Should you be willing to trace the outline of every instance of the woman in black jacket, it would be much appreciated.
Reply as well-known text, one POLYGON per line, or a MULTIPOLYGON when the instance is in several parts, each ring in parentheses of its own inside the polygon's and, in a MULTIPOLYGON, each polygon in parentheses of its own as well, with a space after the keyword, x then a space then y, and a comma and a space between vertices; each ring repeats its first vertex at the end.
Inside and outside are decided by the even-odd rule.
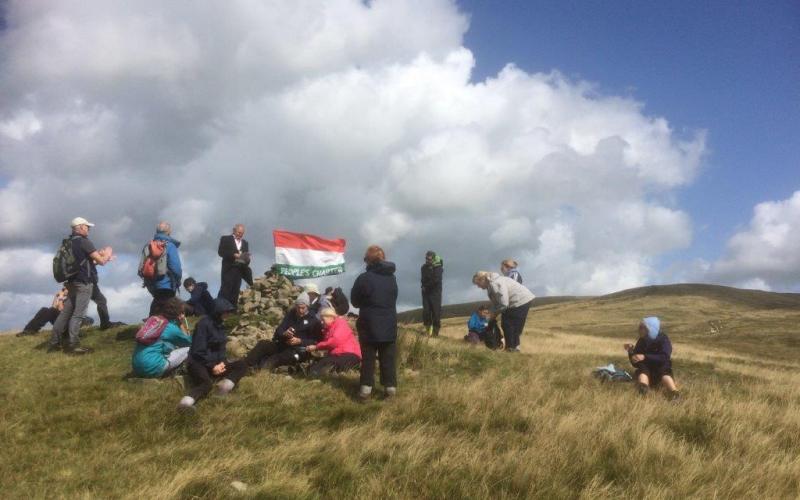
POLYGON ((397 386, 396 363, 397 318, 396 305, 398 294, 397 282, 395 276, 395 264, 385 260, 385 253, 380 247, 372 245, 367 249, 364 259, 367 265, 365 272, 358 276, 351 291, 351 303, 359 309, 359 317, 356 324, 362 355, 359 398, 366 399, 370 397, 374 383, 376 353, 380 364, 380 380, 387 397, 395 396, 397 386))
POLYGON ((226 358, 226 349, 227 337, 223 324, 224 319, 235 311, 234 306, 225 299, 217 298, 214 302, 215 308, 213 313, 202 317, 195 327, 187 362, 187 395, 182 398, 178 406, 179 410, 195 411, 195 402, 211 392, 215 377, 220 379, 218 386, 218 394, 227 395, 247 372, 247 364, 243 361, 230 362, 226 358))

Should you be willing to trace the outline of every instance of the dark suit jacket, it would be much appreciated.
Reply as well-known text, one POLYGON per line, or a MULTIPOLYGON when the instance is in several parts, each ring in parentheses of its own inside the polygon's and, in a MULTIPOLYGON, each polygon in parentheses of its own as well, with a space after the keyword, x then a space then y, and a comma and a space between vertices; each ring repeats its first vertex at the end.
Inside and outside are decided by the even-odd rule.
MULTIPOLYGON (((247 283, 252 285, 252 272, 249 265, 236 264, 234 254, 238 252, 236 245, 234 235, 225 235, 220 238, 218 250, 218 254, 222 259, 222 267, 221 272, 224 277, 231 270, 236 269, 240 271, 242 277, 247 283)), ((241 252, 249 252, 249 245, 247 239, 242 239, 241 252)))

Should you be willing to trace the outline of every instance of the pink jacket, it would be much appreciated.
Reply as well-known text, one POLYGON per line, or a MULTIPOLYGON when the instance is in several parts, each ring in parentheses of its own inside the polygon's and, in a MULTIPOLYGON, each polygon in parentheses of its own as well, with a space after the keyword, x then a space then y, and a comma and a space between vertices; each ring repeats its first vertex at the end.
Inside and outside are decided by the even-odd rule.
POLYGON ((316 344, 316 347, 321 350, 327 350, 330 355, 355 354, 361 360, 361 353, 360 346, 352 330, 346 320, 342 317, 338 317, 331 325, 324 328, 323 333, 324 340, 316 344))

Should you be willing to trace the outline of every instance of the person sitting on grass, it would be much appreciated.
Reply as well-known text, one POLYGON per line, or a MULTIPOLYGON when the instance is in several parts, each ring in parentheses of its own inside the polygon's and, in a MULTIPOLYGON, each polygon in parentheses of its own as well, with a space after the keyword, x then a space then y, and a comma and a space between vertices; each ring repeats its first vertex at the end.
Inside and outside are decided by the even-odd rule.
POLYGON ((671 362, 672 345, 666 333, 661 330, 659 317, 646 317, 640 322, 638 330, 639 338, 635 344, 625 343, 624 348, 628 353, 630 361, 636 369, 635 376, 639 392, 643 395, 647 394, 650 388, 663 384, 669 393, 671 399, 678 399, 680 395, 673 377, 671 362))
POLYGON ((471 344, 477 344, 483 342, 487 329, 489 325, 490 311, 488 306, 482 305, 472 314, 468 322, 468 333, 464 338, 465 341, 471 344))
POLYGON ((194 278, 190 277, 183 281, 184 288, 190 295, 190 299, 185 302, 186 315, 204 316, 214 311, 214 299, 208 291, 208 286, 206 282, 197 282, 194 278))
POLYGON ((188 355, 192 339, 185 327, 184 303, 177 296, 169 299, 164 303, 161 313, 169 322, 159 338, 153 343, 148 346, 137 342, 132 357, 132 372, 136 377, 145 378, 159 378, 169 376, 184 363, 188 355))
POLYGON ((180 400, 178 407, 178 411, 196 411, 195 403, 211 391, 215 379, 220 379, 217 387, 219 396, 224 396, 230 393, 247 372, 247 364, 241 360, 233 362, 226 359, 226 350, 227 336, 223 323, 226 318, 235 312, 234 306, 225 299, 216 298, 214 312, 201 318, 195 328, 187 362, 187 373, 186 377, 187 395, 180 400))
POLYGON ((335 311, 331 306, 320 310, 323 326, 322 335, 324 339, 320 342, 307 346, 307 352, 312 352, 320 350, 328 351, 326 355, 312 364, 309 374, 316 378, 333 371, 338 373, 353 369, 359 366, 361 361, 361 350, 358 342, 346 319, 337 315, 335 311))
POLYGON ((269 370, 282 366, 292 366, 309 360, 310 356, 306 349, 310 345, 315 344, 321 340, 321 323, 309 309, 309 302, 307 294, 302 294, 296 299, 294 307, 287 312, 281 323, 275 330, 272 340, 260 340, 246 356, 245 361, 250 368, 256 369, 263 368, 269 370))

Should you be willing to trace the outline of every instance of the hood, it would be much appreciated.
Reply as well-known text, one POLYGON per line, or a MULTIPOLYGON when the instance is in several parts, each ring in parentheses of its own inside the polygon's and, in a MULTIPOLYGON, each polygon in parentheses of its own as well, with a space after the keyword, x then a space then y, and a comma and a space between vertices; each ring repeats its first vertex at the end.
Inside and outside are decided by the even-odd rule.
POLYGON ((176 248, 180 246, 181 245, 180 241, 176 240, 169 235, 165 233, 161 232, 156 232, 156 233, 153 239, 156 240, 161 240, 168 241, 174 244, 176 248))
POLYGON ((642 321, 647 329, 648 330, 647 335, 651 340, 656 338, 660 331, 660 321, 658 317, 645 317, 642 321))
POLYGON ((433 257, 431 265, 434 267, 439 267, 443 266, 443 260, 440 255, 439 256, 438 254, 433 257))
POLYGON ((222 298, 215 298, 214 301, 214 315, 219 316, 226 312, 235 312, 236 308, 228 301, 222 298))
POLYGON ((208 290, 208 284, 205 282, 199 282, 195 284, 195 289, 200 291, 198 292, 202 293, 208 290))
POLYGON ((393 275, 396 269, 396 265, 392 262, 386 261, 381 261, 376 263, 372 264, 367 267, 367 270, 378 274, 385 275, 393 275))

